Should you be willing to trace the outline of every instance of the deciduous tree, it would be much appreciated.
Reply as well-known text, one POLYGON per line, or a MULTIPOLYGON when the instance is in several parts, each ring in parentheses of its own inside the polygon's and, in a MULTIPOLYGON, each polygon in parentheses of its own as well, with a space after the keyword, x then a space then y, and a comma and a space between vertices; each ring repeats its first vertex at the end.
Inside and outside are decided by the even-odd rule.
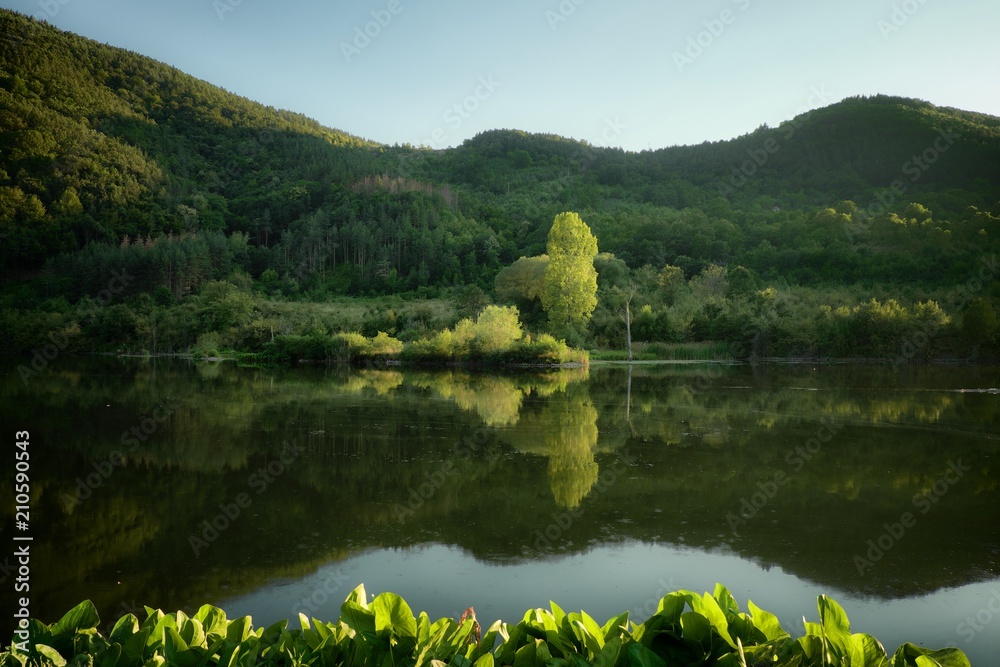
POLYGON ((556 216, 548 236, 547 249, 549 263, 546 268, 542 304, 548 315, 551 326, 557 330, 586 324, 597 305, 597 273, 594 267, 594 260, 598 251, 597 240, 588 226, 577 213, 567 212, 556 216))

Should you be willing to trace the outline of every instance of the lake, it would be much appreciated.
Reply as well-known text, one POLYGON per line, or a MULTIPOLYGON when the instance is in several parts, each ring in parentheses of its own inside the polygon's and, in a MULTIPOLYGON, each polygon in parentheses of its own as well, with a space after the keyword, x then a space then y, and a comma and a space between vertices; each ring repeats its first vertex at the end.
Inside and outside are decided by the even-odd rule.
MULTIPOLYGON (((97 603, 105 624, 143 605, 192 612, 202 603, 220 604, 231 617, 250 614, 258 625, 305 614, 334 621, 345 596, 361 582, 372 595, 389 589, 432 617, 457 616, 472 605, 484 627, 497 618, 516 623, 527 609, 556 602, 566 610, 583 608, 600 622, 627 609, 638 622, 654 612, 659 596, 676 589, 712 590, 717 581, 726 584, 745 610, 748 599, 776 614, 793 635, 817 617, 816 596, 824 592, 845 606, 854 630, 875 634, 891 653, 903 641, 963 648, 975 664, 991 664, 1000 650, 1000 373, 997 368, 938 366, 904 368, 852 365, 595 365, 588 369, 502 374, 457 370, 312 368, 262 369, 170 359, 60 359, 25 383, 7 360, 0 391, 7 452, 13 462, 13 431, 31 431, 31 613, 49 623, 86 597, 97 603)), ((8 500, 1 519, 5 544, 12 544, 16 518, 8 500)), ((3 608, 13 608, 12 575, 4 569, 3 608)), ((14 498, 13 473, 0 477, 0 498, 14 498)))

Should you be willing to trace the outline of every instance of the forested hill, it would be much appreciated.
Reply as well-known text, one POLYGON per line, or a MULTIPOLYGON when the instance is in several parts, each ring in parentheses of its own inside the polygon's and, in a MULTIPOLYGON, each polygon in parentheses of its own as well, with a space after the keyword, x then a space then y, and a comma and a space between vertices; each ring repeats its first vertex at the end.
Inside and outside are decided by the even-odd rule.
POLYGON ((94 239, 120 241, 124 235, 154 234, 191 228, 246 231, 255 213, 268 208, 292 215, 309 209, 303 187, 350 182, 373 168, 379 145, 323 126, 305 116, 257 104, 141 55, 62 32, 13 12, 0 10, 0 162, 0 217, 8 234, 5 257, 35 263, 59 249, 69 249, 94 239))
MULTIPOLYGON (((897 97, 854 98, 727 141, 633 153, 555 136, 500 130, 484 133, 451 150, 435 151, 379 144, 324 127, 304 116, 259 105, 143 56, 66 33, 13 12, 0 10, 0 255, 6 273, 30 275, 58 253, 77 250, 92 241, 151 248, 163 234, 181 244, 224 239, 232 260, 258 279, 268 268, 298 288, 321 294, 400 291, 425 286, 476 283, 488 288, 499 269, 520 257, 543 252, 545 235, 556 212, 577 209, 593 227, 603 251, 613 252, 630 266, 677 264, 690 276, 710 263, 740 263, 764 277, 778 275, 794 281, 908 281, 920 276, 961 277, 953 265, 1000 231, 1000 119, 897 97)), ((169 286, 180 297, 210 273, 203 271, 169 286)), ((629 129, 609 122, 610 140, 629 129)))

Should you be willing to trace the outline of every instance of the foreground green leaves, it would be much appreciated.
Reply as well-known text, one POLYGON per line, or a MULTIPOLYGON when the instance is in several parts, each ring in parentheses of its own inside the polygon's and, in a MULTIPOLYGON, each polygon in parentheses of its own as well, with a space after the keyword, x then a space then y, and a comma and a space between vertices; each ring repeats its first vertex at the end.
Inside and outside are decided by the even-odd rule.
POLYGON ((0 655, 0 667, 87 665, 98 667, 297 665, 373 665, 379 667, 499 667, 667 667, 690 666, 749 667, 762 664, 780 667, 972 667, 963 652, 954 648, 935 650, 904 643, 890 658, 878 640, 867 634, 851 633, 846 612, 826 595, 818 598, 819 623, 806 622, 804 636, 795 639, 782 629, 776 617, 748 602, 749 613, 742 612, 727 588, 719 584, 712 595, 680 590, 662 597, 656 613, 639 625, 629 620, 627 612, 600 625, 584 611, 566 613, 553 601, 548 609, 531 609, 514 627, 497 620, 484 634, 471 608, 459 619, 442 618, 432 623, 425 612, 415 616, 405 601, 395 593, 382 593, 369 602, 363 585, 353 590, 341 608, 341 618, 335 624, 299 616, 300 629, 288 629, 285 619, 269 627, 254 629, 249 616, 229 621, 222 610, 206 604, 191 618, 181 611, 169 615, 147 607, 144 623, 131 614, 120 618, 106 638, 97 629, 100 620, 92 603, 86 600, 50 627, 34 619, 28 623, 27 637, 0 655))

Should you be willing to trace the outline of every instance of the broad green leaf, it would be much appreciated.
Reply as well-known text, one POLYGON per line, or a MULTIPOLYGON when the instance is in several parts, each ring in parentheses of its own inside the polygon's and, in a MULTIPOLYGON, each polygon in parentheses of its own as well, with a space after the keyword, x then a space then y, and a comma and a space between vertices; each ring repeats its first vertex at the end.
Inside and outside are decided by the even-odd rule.
POLYGON ((165 628, 165 642, 163 654, 171 667, 199 667, 205 664, 206 648, 195 646, 189 647, 177 631, 173 628, 165 628))
POLYGON ((476 660, 473 667, 494 667, 494 658, 492 654, 486 653, 476 660))
POLYGON ((911 643, 905 643, 896 650, 891 663, 892 667, 971 667, 970 662, 963 652, 956 648, 932 649, 917 646, 911 643))
POLYGON ((53 637, 73 636, 77 631, 97 628, 100 622, 96 608, 90 600, 85 600, 66 613, 60 620, 51 626, 50 630, 53 637))
POLYGON ((691 606, 693 611, 697 612, 705 617, 717 634, 733 648, 737 647, 728 630, 728 622, 724 613, 715 599, 707 593, 702 596, 690 593, 688 598, 688 602, 691 606))
MULTIPOLYGON (((598 636, 593 635, 589 628, 586 625, 575 613, 568 614, 568 626, 572 630, 577 641, 583 652, 588 652, 592 655, 596 655, 600 650, 603 645, 603 635, 599 635, 600 639, 600 643, 598 643, 598 636)), ((567 655, 572 653, 572 651, 566 651, 567 655)), ((596 629, 600 634, 600 628, 596 629)))
POLYGON ((550 601, 550 606, 553 619, 557 627, 561 625, 567 614, 554 601, 550 601))
POLYGON ((684 640, 700 644, 706 653, 711 652, 712 640, 712 627, 709 621, 702 614, 695 612, 686 612, 680 617, 684 640))
POLYGON ((57 651, 52 647, 42 644, 36 644, 35 649, 39 654, 43 656, 56 667, 64 667, 67 663, 66 659, 57 651))
POLYGON ((122 647, 119 643, 114 643, 109 645, 99 659, 95 661, 95 667, 116 667, 122 654, 122 647))
POLYGON ((603 647, 605 634, 600 625, 588 614, 584 611, 581 610, 580 617, 584 626, 597 644, 597 650, 593 650, 595 654, 603 647))
POLYGON ((179 633, 189 647, 200 647, 207 648, 206 638, 206 634, 199 620, 188 618, 179 631, 179 633))
POLYGON ((683 612, 687 599, 684 593, 688 593, 692 596, 697 597, 694 593, 686 591, 678 591, 667 595, 662 598, 658 604, 656 615, 663 615, 670 623, 675 623, 679 622, 680 616, 683 612))
POLYGON ((621 638, 616 636, 609 639, 601 650, 594 658, 593 667, 614 667, 621 652, 622 644, 621 638))
POLYGON ((453 652, 458 653, 473 640, 471 636, 475 627, 475 621, 470 618, 461 623, 453 622, 451 634, 447 638, 447 644, 451 647, 453 652))
POLYGON ((516 652, 525 641, 526 634, 524 621, 511 628, 508 626, 502 626, 501 631, 502 643, 495 652, 496 661, 501 665, 510 665, 514 658, 516 652))
POLYGON ((488 628, 482 636, 480 644, 484 651, 492 651, 496 643, 498 637, 502 632, 505 626, 500 620, 497 620, 488 628))
POLYGON ((543 664, 537 660, 537 646, 536 642, 540 640, 535 640, 524 645, 515 652, 513 662, 513 667, 543 667, 543 664))
POLYGON ((748 608, 752 616, 752 621, 755 627, 762 632, 767 640, 770 641, 781 638, 789 637, 789 634, 781 627, 779 619, 773 614, 756 606, 752 601, 748 601, 748 608))
POLYGON ((158 609, 153 609, 147 606, 145 609, 147 616, 140 626, 141 630, 148 628, 151 632, 162 619, 164 615, 162 611, 158 609))
POLYGON ((627 664, 631 667, 667 667, 665 662, 651 650, 642 645, 637 643, 629 644, 627 651, 627 664))
POLYGON ((351 629, 360 634, 374 636, 375 632, 375 614, 365 607, 360 606, 354 601, 348 600, 341 606, 341 618, 351 629))
POLYGON ((356 588, 352 590, 345 601, 345 602, 352 602, 364 609, 368 609, 368 605, 367 601, 366 592, 363 584, 359 584, 356 588))
POLYGON ((728 615, 728 630, 731 636, 738 644, 736 645, 753 646, 767 641, 763 633, 755 627, 748 613, 734 613, 728 615))
POLYGON ((156 649, 164 645, 166 640, 166 630, 169 628, 176 630, 176 623, 175 618, 171 615, 163 615, 152 631, 147 642, 147 647, 156 649))
POLYGON ((812 661, 820 661, 819 664, 821 664, 825 654, 825 645, 821 636, 809 634, 798 638, 796 641, 801 648, 805 657, 812 661))
POLYGON ((385 632, 402 637, 417 637, 416 619, 407 603, 398 594, 386 592, 377 596, 373 601, 370 608, 374 612, 375 622, 375 631, 380 633, 385 632))
POLYGON ((851 654, 853 661, 850 667, 888 667, 889 661, 885 650, 881 643, 871 635, 858 633, 851 636, 851 641, 853 649, 851 654))
POLYGON ((287 626, 287 619, 281 619, 268 627, 260 634, 262 644, 270 646, 274 644, 278 644, 287 626))
POLYGON ((719 606, 727 616, 731 613, 736 614, 740 613, 739 605, 734 598, 728 588, 720 583, 716 583, 713 596, 719 606))
POLYGON ((422 610, 417 618, 417 637, 418 645, 424 645, 430 637, 431 631, 431 626, 428 614, 422 610))
POLYGON ((850 624, 846 613, 840 605, 834 600, 825 595, 820 595, 817 600, 820 622, 823 629, 823 636, 827 637, 838 649, 848 650, 851 643, 850 624))
POLYGON ((601 632, 606 642, 614 638, 621 637, 623 634, 628 632, 628 624, 629 612, 626 612, 610 619, 601 627, 601 632))
POLYGON ((139 626, 138 619, 131 613, 122 617, 117 621, 110 634, 109 641, 113 643, 119 643, 123 645, 132 636, 139 631, 139 626))
POLYGON ((172 661, 176 653, 187 650, 189 646, 174 627, 166 627, 164 630, 164 651, 168 659, 172 661))
POLYGON ((123 656, 129 664, 131 663, 143 660, 147 657, 146 650, 149 643, 149 638, 152 632, 152 628, 142 628, 128 639, 124 644, 122 650, 123 656))
POLYGON ((547 665, 553 658, 548 643, 542 640, 536 640, 536 654, 535 656, 536 664, 541 665, 547 665))
POLYGON ((228 626, 226 634, 227 639, 237 644, 241 643, 250 636, 252 625, 252 620, 250 616, 244 616, 244 617, 232 620, 228 626))
POLYGON ((225 636, 228 623, 224 610, 214 606, 206 604, 200 608, 193 618, 201 623, 204 631, 208 635, 214 634, 220 636, 225 636))

